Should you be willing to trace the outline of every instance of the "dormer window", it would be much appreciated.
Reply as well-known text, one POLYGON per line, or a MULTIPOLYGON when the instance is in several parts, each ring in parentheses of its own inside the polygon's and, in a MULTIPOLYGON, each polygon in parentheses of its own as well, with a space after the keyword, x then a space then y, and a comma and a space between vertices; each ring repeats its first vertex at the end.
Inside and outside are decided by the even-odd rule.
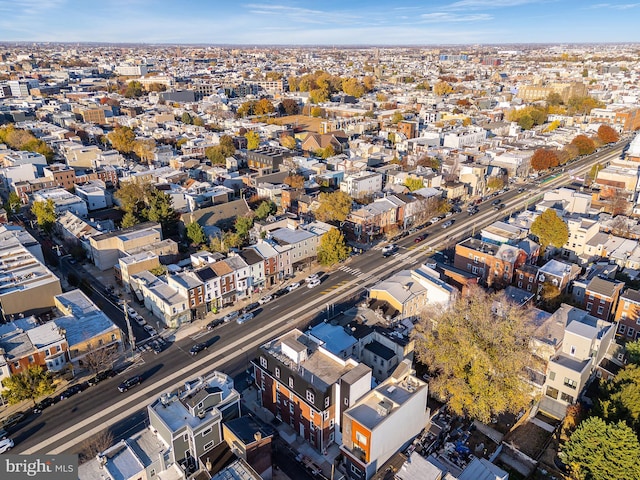
POLYGON ((307 389, 306 392, 306 400, 313 404, 315 401, 315 395, 313 391, 309 389, 307 389))
POLYGON ((260 359, 260 363, 261 367, 262 367, 266 369, 268 365, 267 360, 265 357, 261 356, 260 359))
POLYGON ((288 384, 290 388, 294 388, 294 379, 293 377, 289 377, 288 382, 288 384))

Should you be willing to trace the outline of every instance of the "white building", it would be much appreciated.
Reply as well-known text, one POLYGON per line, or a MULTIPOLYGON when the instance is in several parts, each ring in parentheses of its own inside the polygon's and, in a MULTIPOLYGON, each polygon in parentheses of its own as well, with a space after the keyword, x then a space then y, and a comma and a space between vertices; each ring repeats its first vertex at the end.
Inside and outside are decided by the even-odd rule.
POLYGON ((383 181, 383 174, 365 171, 362 171, 355 175, 347 175, 340 184, 340 190, 346 193, 353 198, 362 198, 382 191, 383 181))
POLYGON ((76 184, 75 189, 76 195, 86 202, 88 211, 103 209, 108 207, 110 203, 107 196, 104 183, 98 180, 93 180, 80 185, 76 184))
POLYGON ((61 188, 53 188, 38 191, 33 194, 33 201, 40 201, 45 202, 49 199, 54 201, 56 215, 60 215, 64 212, 69 211, 80 217, 86 217, 88 214, 87 203, 79 197, 61 188))

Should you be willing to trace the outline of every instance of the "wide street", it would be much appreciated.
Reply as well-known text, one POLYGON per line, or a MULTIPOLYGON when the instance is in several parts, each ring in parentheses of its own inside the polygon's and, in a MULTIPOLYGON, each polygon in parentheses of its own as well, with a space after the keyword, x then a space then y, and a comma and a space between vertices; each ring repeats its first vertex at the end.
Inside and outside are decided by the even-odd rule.
MULTIPOLYGON (((145 353, 126 371, 87 390, 48 408, 38 416, 33 416, 12 435, 16 445, 12 453, 58 453, 76 451, 79 443, 104 428, 111 427, 124 435, 130 426, 141 423, 142 411, 163 392, 178 387, 187 380, 214 369, 219 369, 232 374, 245 370, 258 345, 297 326, 304 327, 311 321, 326 318, 327 311, 337 313, 362 295, 369 286, 403 268, 411 268, 423 262, 429 253, 451 246, 499 218, 503 218, 531 204, 543 192, 571 182, 569 175, 582 176, 597 161, 606 162, 619 155, 624 145, 618 145, 577 161, 566 167, 567 172, 556 176, 551 176, 539 186, 528 184, 520 194, 514 187, 500 197, 507 207, 499 212, 493 209, 490 201, 485 201, 476 215, 470 217, 465 210, 448 218, 455 222, 447 229, 441 228, 442 220, 418 233, 429 235, 420 243, 413 242, 417 233, 398 242, 400 249, 394 256, 384 259, 379 249, 374 248, 325 273, 321 285, 312 289, 302 287, 263 306, 255 318, 242 325, 232 322, 221 326, 210 332, 204 331, 170 344, 161 354, 145 353), (118 392, 117 385, 134 373, 143 376, 142 384, 123 394, 118 392), (190 355, 189 350, 193 343, 206 342, 209 348, 195 356, 190 355)), ((122 312, 103 296, 94 295, 91 299, 121 326, 122 312)), ((66 271, 70 266, 63 261, 59 269, 66 271)))

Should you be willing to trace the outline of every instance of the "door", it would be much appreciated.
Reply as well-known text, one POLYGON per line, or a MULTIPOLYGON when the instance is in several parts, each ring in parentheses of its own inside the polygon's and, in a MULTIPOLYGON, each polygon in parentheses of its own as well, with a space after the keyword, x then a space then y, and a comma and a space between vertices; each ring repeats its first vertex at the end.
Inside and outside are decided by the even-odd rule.
POLYGON ((299 423, 300 435, 303 438, 305 438, 305 429, 303 423, 299 423))

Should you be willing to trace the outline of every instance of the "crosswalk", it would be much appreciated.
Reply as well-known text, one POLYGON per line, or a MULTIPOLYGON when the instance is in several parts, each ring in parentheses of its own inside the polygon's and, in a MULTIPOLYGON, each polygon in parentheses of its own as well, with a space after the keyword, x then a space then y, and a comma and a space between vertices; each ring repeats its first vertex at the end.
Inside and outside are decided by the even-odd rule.
POLYGON ((344 265, 338 268, 338 270, 340 270, 350 274, 359 278, 363 276, 368 275, 367 273, 363 272, 358 268, 354 268, 344 265))

